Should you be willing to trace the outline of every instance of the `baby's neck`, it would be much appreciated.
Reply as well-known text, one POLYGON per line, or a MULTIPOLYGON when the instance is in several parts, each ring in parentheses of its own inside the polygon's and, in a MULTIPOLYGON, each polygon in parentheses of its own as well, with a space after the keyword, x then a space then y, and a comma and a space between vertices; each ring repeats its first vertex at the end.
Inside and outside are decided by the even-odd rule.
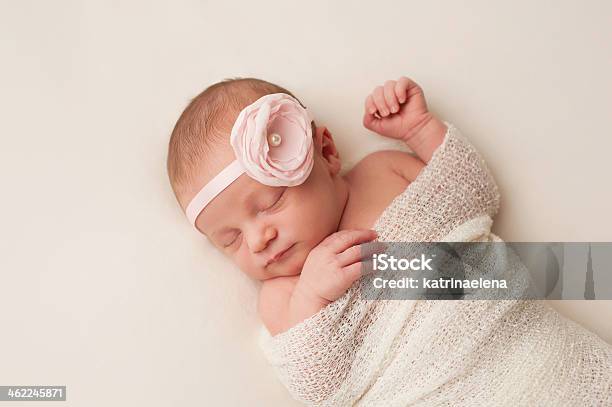
POLYGON ((352 194, 351 193, 352 187, 345 177, 340 177, 341 181, 343 195, 340 195, 345 197, 344 201, 344 205, 341 210, 340 220, 338 226, 338 231, 350 228, 346 225, 349 224, 350 226, 351 219, 346 214, 351 212, 346 210, 349 208, 349 202, 351 202, 351 198, 352 194))
POLYGON ((363 187, 351 171, 344 176, 340 178, 344 196, 346 196, 344 207, 342 209, 341 217, 338 226, 338 231, 352 229, 367 229, 372 227, 372 223, 370 217, 366 216, 367 209, 362 201, 363 193, 363 187))

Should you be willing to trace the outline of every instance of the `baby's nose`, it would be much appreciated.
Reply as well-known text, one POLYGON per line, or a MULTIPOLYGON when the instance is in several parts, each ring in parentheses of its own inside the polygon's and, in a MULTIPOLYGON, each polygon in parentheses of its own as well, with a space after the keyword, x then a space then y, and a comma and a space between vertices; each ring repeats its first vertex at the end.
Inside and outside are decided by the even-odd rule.
POLYGON ((256 230, 253 244, 251 246, 252 251, 255 253, 262 251, 269 245, 269 242, 276 238, 277 234, 276 228, 272 227, 273 226, 268 226, 257 232, 256 230))

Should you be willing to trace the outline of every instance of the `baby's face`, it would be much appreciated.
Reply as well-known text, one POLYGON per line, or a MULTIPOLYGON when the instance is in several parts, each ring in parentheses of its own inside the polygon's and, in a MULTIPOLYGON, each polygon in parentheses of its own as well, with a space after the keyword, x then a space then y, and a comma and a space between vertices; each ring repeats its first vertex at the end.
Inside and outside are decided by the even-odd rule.
MULTIPOLYGON (((259 183, 244 173, 212 201, 202 212, 197 220, 196 225, 218 249, 228 256, 248 275, 258 280, 265 280, 280 276, 291 276, 299 274, 310 251, 327 236, 337 231, 348 196, 344 179, 339 176, 340 162, 329 132, 324 128, 316 128, 314 164, 310 177, 302 184, 292 187, 271 187, 259 183), (321 148, 326 144, 328 148, 321 148)), ((225 166, 233 160, 233 156, 228 155, 225 166)))

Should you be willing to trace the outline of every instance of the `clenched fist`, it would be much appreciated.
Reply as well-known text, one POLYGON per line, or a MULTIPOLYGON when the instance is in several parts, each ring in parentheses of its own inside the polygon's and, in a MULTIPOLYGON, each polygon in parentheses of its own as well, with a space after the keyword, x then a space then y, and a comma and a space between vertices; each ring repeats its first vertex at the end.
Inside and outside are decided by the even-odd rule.
POLYGON ((418 84, 406 77, 401 77, 396 81, 390 80, 385 82, 384 86, 377 86, 366 99, 363 124, 366 128, 383 136, 401 140, 408 141, 434 117, 428 110, 422 89, 418 84))

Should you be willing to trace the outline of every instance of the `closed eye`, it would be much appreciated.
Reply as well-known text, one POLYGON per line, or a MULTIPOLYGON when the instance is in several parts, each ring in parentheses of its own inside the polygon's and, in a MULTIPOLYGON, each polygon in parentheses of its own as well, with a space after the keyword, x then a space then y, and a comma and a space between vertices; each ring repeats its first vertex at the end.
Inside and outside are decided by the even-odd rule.
POLYGON ((228 242, 223 244, 222 246, 223 248, 227 248, 233 245, 238 239, 240 235, 239 231, 238 233, 235 234, 232 240, 228 242))
POLYGON ((280 206, 284 200, 285 194, 287 190, 287 188, 284 188, 282 193, 281 193, 276 201, 265 210, 267 211, 274 210, 280 206))
MULTIPOLYGON (((282 205, 285 200, 286 195, 287 187, 285 187, 282 192, 276 200, 276 201, 269 206, 263 210, 266 212, 273 211, 277 209, 282 205)), ((228 248, 234 245, 239 239, 241 235, 241 231, 234 234, 231 240, 226 243, 222 243, 222 248, 228 248)))

